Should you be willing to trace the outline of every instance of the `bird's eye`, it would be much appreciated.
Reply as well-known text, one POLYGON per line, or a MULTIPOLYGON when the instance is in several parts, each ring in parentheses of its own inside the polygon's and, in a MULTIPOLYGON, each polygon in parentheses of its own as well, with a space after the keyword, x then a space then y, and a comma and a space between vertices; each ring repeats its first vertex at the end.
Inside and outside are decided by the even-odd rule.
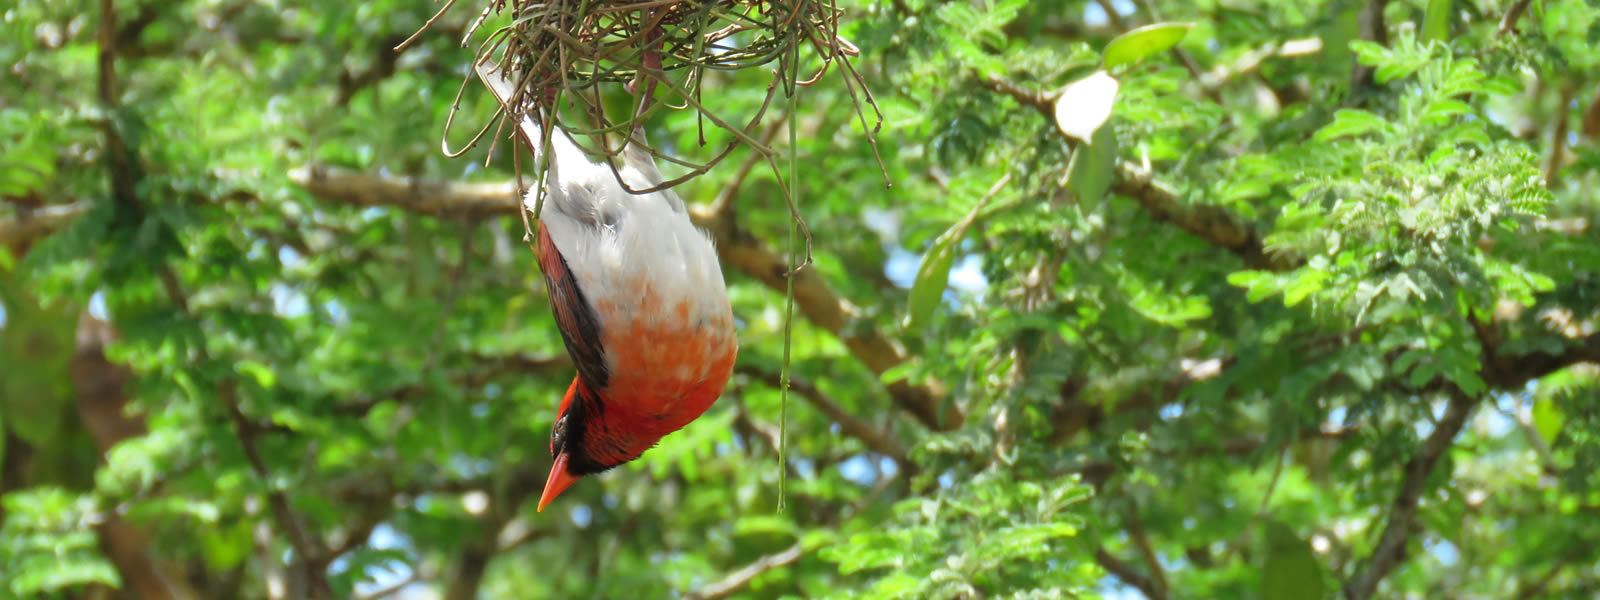
POLYGON ((550 448, 552 457, 559 455, 564 448, 566 433, 566 417, 563 416, 557 420, 552 429, 551 433, 550 448))

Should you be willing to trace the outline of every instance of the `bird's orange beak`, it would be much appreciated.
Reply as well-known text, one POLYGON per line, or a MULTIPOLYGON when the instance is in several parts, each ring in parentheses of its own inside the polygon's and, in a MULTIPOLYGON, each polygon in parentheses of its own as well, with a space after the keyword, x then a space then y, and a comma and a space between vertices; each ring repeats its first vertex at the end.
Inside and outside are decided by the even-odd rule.
POLYGON ((556 458, 550 471, 538 505, 537 511, 542 512, 543 508, 578 479, 567 471, 567 454, 562 451, 556 458))

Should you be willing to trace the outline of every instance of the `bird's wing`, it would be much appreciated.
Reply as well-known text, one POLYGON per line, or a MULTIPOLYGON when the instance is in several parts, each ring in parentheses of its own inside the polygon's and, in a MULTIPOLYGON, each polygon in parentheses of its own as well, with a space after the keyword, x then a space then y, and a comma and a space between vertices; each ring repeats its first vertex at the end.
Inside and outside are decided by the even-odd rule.
POLYGON ((597 390, 608 387, 610 375, 603 350, 601 322, 592 305, 585 296, 565 259, 555 245, 545 223, 541 221, 539 235, 539 250, 537 257, 560 334, 580 376, 597 390))
MULTIPOLYGON (((538 227, 537 257, 560 334, 581 378, 596 388, 605 388, 609 381, 609 371, 604 357, 601 322, 551 232, 546 219, 541 218, 538 227)), ((591 189, 591 174, 595 166, 565 132, 557 128, 550 135, 551 159, 545 185, 547 196, 546 208, 553 208, 557 218, 565 217, 578 223, 594 227, 604 223, 604 216, 594 200, 601 192, 591 189)), ((474 66, 480 78, 503 106, 508 106, 513 93, 512 84, 489 62, 480 62, 474 66)), ((542 127, 528 115, 521 115, 518 124, 533 154, 535 165, 541 160, 544 148, 542 127)), ((536 195, 531 191, 524 200, 527 210, 535 210, 536 195)))

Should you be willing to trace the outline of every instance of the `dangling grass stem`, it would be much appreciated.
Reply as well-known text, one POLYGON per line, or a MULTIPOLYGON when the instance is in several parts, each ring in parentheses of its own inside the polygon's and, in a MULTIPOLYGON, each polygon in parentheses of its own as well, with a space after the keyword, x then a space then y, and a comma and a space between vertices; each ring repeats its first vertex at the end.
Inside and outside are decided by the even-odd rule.
MULTIPOLYGON (((798 269, 797 253, 798 221, 792 220, 788 240, 788 250, 791 269, 786 276, 786 303, 783 330, 784 340, 783 357, 780 375, 780 412, 778 456, 779 460, 779 483, 778 512, 785 510, 787 461, 787 408, 790 383, 790 369, 794 304, 794 278, 798 269)), ((797 125, 799 85, 792 85, 799 77, 799 44, 792 44, 790 58, 786 75, 790 79, 789 94, 789 174, 790 198, 797 204, 799 197, 797 125)))

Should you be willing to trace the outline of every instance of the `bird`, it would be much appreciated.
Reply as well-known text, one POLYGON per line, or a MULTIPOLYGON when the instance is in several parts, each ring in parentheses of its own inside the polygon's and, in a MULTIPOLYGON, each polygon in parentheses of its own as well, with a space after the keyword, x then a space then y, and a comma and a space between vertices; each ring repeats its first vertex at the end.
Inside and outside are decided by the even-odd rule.
MULTIPOLYGON (((638 194, 665 181, 644 141, 642 123, 629 137, 618 168, 592 161, 560 127, 553 127, 550 143, 552 154, 544 184, 545 201, 538 219, 535 253, 558 329, 577 371, 560 404, 550 432, 549 450, 554 460, 538 504, 539 512, 580 478, 605 471, 638 458, 660 440, 702 416, 718 399, 731 375, 739 351, 734 317, 713 239, 693 224, 682 199, 670 188, 638 194)), ((538 159, 541 127, 525 114, 520 124, 538 159)), ((522 199, 526 209, 536 213, 537 188, 522 199)))

